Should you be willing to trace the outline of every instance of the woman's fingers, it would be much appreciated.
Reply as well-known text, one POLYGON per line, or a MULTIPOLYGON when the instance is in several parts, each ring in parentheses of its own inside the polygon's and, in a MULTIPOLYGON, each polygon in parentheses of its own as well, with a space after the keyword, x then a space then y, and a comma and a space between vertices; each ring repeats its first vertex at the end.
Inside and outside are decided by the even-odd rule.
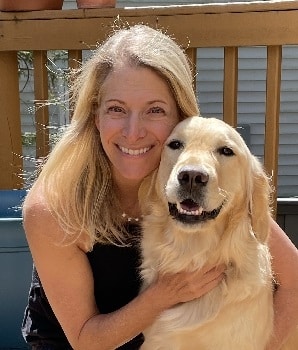
POLYGON ((198 295, 197 293, 195 297, 196 298, 200 297, 209 292, 217 286, 218 286, 221 281, 225 278, 225 270, 224 268, 218 269, 219 268, 214 268, 209 271, 205 273, 201 283, 197 291, 198 295))
POLYGON ((207 293, 217 286, 224 278, 225 265, 221 265, 216 267, 211 268, 209 267, 205 267, 201 269, 190 272, 181 272, 174 274, 166 274, 160 275, 158 279, 158 283, 170 302, 174 305, 181 302, 186 302, 200 297, 207 293))

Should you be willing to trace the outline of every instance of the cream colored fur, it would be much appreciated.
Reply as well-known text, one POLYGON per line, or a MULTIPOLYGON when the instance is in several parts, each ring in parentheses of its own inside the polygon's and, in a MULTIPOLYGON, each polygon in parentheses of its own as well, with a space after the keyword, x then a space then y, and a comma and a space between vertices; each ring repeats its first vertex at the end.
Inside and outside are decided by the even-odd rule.
POLYGON ((273 287, 271 271, 271 258, 266 244, 269 232, 270 209, 269 205, 270 189, 269 182, 259 161, 253 156, 236 130, 219 120, 194 117, 179 123, 168 139, 163 152, 159 169, 144 181, 140 190, 140 199, 144 215, 142 247, 143 261, 141 270, 145 287, 154 281, 159 273, 199 269, 206 265, 226 264, 227 268, 225 281, 209 293, 196 300, 178 305, 162 313, 153 325, 144 332, 145 340, 142 350, 263 350, 272 331, 273 310, 272 303, 273 287), (178 203, 188 190, 191 191, 200 209, 210 213, 214 209, 222 207, 217 217, 200 223, 191 224, 174 219, 169 213, 168 202, 178 203), (179 180, 179 174, 186 170, 207 176, 201 184, 182 189, 179 180))

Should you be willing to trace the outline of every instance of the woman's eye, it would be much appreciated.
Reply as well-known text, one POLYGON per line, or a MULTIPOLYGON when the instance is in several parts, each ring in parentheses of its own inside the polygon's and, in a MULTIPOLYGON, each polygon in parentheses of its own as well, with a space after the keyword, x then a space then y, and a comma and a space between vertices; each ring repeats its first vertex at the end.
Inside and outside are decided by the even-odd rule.
POLYGON ((174 150, 178 150, 183 148, 183 143, 181 141, 177 140, 173 140, 169 142, 167 146, 171 149, 174 150))
POLYGON ((119 106, 112 106, 107 108, 107 111, 109 114, 113 114, 117 115, 125 113, 125 109, 119 106))
POLYGON ((113 112, 122 112, 123 109, 121 107, 115 106, 111 106, 113 107, 110 107, 109 106, 108 111, 113 112))
POLYGON ((151 109, 150 107, 149 113, 158 114, 160 114, 165 113, 164 109, 160 107, 152 107, 151 109))
POLYGON ((218 153, 225 156, 231 156, 235 155, 234 151, 229 147, 225 146, 224 147, 220 147, 218 150, 218 153))

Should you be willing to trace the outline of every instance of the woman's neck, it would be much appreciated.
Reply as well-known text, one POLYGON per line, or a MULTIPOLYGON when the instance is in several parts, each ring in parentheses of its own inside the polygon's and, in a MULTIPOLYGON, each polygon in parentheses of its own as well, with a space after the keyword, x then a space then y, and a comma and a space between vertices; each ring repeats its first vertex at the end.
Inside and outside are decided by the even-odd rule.
POLYGON ((141 215, 138 200, 138 192, 140 184, 140 183, 133 182, 135 183, 129 182, 118 182, 116 183, 118 196, 120 203, 120 205, 123 211, 126 215, 134 217, 138 217, 141 215))

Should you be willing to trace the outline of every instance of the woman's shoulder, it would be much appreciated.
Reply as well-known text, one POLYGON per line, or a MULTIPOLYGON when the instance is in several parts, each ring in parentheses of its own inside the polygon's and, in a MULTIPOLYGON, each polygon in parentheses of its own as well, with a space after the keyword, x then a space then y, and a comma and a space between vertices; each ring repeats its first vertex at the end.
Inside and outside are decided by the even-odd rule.
POLYGON ((74 245, 86 252, 90 250, 90 240, 88 235, 81 232, 76 236, 75 234, 69 235, 61 225, 58 218, 53 213, 42 190, 41 186, 37 184, 33 186, 27 195, 23 204, 23 224, 27 237, 31 236, 37 238, 38 236, 45 238, 44 236, 60 245, 74 245))
POLYGON ((27 221, 27 219, 31 218, 33 220, 37 218, 42 220, 48 217, 49 217, 50 211, 45 197, 41 188, 41 186, 35 185, 28 192, 23 204, 23 219, 27 221))
POLYGON ((46 198, 43 193, 41 186, 35 185, 30 189, 24 201, 23 206, 22 215, 23 213, 23 224, 25 228, 38 227, 43 227, 43 228, 57 224, 57 222, 54 218, 52 214, 48 204, 46 198))
POLYGON ((57 222, 52 215, 42 190, 38 187, 33 186, 28 193, 23 204, 23 225, 25 230, 26 236, 35 236, 53 234, 59 230, 59 226, 57 222))

